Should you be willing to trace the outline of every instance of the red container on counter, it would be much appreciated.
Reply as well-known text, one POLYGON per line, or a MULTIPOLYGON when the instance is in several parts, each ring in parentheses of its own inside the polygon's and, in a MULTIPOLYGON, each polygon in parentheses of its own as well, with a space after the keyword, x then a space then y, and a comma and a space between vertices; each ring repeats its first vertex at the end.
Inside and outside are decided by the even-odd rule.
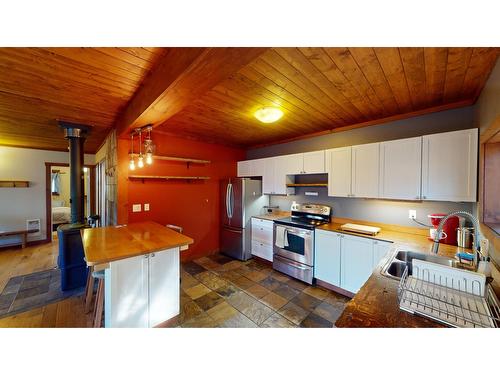
MULTIPOLYGON (((453 216, 448 219, 443 227, 443 238, 438 242, 445 244, 453 245, 457 245, 457 229, 459 226, 459 220, 458 216, 453 216)), ((429 218, 434 228, 431 228, 430 231, 429 239, 434 241, 433 232, 435 232, 442 218, 446 217, 446 214, 441 213, 432 214, 428 215, 429 218)))

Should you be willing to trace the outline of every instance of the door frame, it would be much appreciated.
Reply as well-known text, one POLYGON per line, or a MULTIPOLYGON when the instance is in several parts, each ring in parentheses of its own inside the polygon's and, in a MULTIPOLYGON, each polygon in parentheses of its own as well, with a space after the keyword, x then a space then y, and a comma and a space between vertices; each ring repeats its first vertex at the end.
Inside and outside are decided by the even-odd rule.
MULTIPOLYGON (((51 167, 69 167, 69 163, 45 162, 46 171, 45 175, 46 183, 46 229, 47 237, 46 242, 52 242, 52 205, 51 182, 51 167)), ((95 211, 95 198, 96 188, 95 184, 96 180, 95 169, 95 165, 91 164, 84 164, 84 168, 85 167, 89 168, 90 176, 89 192, 90 198, 90 202, 91 210, 95 211)))

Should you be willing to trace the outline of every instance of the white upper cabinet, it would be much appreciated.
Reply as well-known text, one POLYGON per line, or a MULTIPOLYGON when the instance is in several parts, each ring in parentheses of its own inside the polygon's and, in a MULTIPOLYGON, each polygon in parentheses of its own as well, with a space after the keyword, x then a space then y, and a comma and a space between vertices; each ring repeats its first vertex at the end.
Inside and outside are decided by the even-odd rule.
POLYGON ((420 199, 421 193, 421 161, 422 137, 415 137, 406 139, 384 142, 380 143, 380 198, 393 199, 407 199, 409 200, 420 199))
POLYGON ((303 154, 291 154, 289 155, 284 155, 279 157, 280 159, 281 172, 290 175, 301 174, 303 171, 303 154))
POLYGON ((328 173, 328 196, 347 197, 351 196, 351 147, 343 147, 327 150, 326 153, 326 169, 328 173))
POLYGON ((287 188, 286 184, 292 182, 292 179, 287 175, 291 175, 290 171, 291 171, 294 165, 293 159, 289 157, 291 155, 286 155, 284 156, 279 156, 275 158, 274 173, 274 185, 273 194, 293 194, 295 190, 292 188, 287 188))
POLYGON ((237 164, 237 176, 240 177, 248 177, 253 176, 253 171, 252 169, 254 161, 252 160, 246 160, 244 161, 239 161, 237 164))
POLYGON ((427 200, 476 202, 478 139, 478 129, 469 129, 467 130, 457 131, 423 136, 422 154, 422 199, 427 200))
POLYGON ((276 158, 267 158, 263 166, 262 184, 262 188, 263 194, 274 194, 275 184, 275 162, 276 158))
POLYGON ((268 158, 261 158, 263 159, 258 159, 252 160, 253 164, 252 166, 252 170, 253 176, 259 177, 263 177, 265 172, 265 168, 266 162, 270 159, 268 158))
POLYGON ((325 173, 325 151, 321 150, 323 151, 318 151, 303 153, 287 155, 282 156, 283 158, 283 162, 286 174, 290 175, 305 174, 310 174, 325 173))
POLYGON ((352 147, 352 187, 351 196, 355 197, 378 198, 379 196, 379 161, 380 157, 379 148, 380 144, 377 143, 353 146, 352 147))
POLYGON ((325 151, 323 150, 321 151, 308 152, 303 154, 303 172, 306 174, 318 174, 326 172, 325 165, 325 151))
POLYGON ((294 194, 294 188, 287 188, 285 184, 294 182, 294 175, 328 173, 328 195, 335 197, 350 197, 413 200, 417 199, 441 201, 474 202, 477 196, 478 129, 464 130, 384 142, 336 148, 327 150, 279 156, 238 162, 238 177, 262 176, 264 194, 294 194))

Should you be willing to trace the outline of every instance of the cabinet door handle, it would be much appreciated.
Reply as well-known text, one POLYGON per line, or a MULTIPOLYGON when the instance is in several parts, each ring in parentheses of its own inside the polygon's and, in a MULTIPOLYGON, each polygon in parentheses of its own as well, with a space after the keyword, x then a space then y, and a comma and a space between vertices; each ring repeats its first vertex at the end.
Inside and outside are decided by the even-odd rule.
POLYGON ((147 258, 145 259, 149 258, 149 254, 147 254, 143 256, 145 257, 143 258, 147 258))
POLYGON ((150 257, 151 255, 151 257, 155 257, 155 253, 151 253, 150 257))
POLYGON ((375 246, 377 244, 379 243, 376 241, 373 242, 375 246))

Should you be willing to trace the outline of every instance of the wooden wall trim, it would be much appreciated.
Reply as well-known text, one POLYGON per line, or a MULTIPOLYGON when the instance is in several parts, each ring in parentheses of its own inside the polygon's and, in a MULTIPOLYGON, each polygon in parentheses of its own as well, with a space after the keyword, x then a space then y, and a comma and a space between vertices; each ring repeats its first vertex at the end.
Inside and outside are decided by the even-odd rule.
MULTIPOLYGON (((46 198, 46 233, 47 237, 45 241, 48 242, 52 242, 52 215, 51 210, 52 206, 51 183, 51 168, 55 166, 62 167, 69 167, 69 163, 49 162, 45 162, 46 171, 45 172, 46 198)), ((89 190, 91 210, 95 214, 96 204, 96 189, 95 191, 96 174, 95 170, 96 166, 91 164, 84 164, 84 168, 85 167, 89 168, 90 180, 89 190)), ((35 242, 29 242, 30 245, 35 242)))
POLYGON ((484 171, 485 165, 484 161, 485 149, 485 144, 500 133, 500 116, 497 117, 480 135, 479 169, 479 198, 477 206, 477 216, 479 220, 481 234, 490 241, 490 255, 497 264, 500 264, 500 236, 491 229, 491 228, 484 224, 483 219, 484 186, 484 171), (493 251, 494 248, 497 251, 493 251))

